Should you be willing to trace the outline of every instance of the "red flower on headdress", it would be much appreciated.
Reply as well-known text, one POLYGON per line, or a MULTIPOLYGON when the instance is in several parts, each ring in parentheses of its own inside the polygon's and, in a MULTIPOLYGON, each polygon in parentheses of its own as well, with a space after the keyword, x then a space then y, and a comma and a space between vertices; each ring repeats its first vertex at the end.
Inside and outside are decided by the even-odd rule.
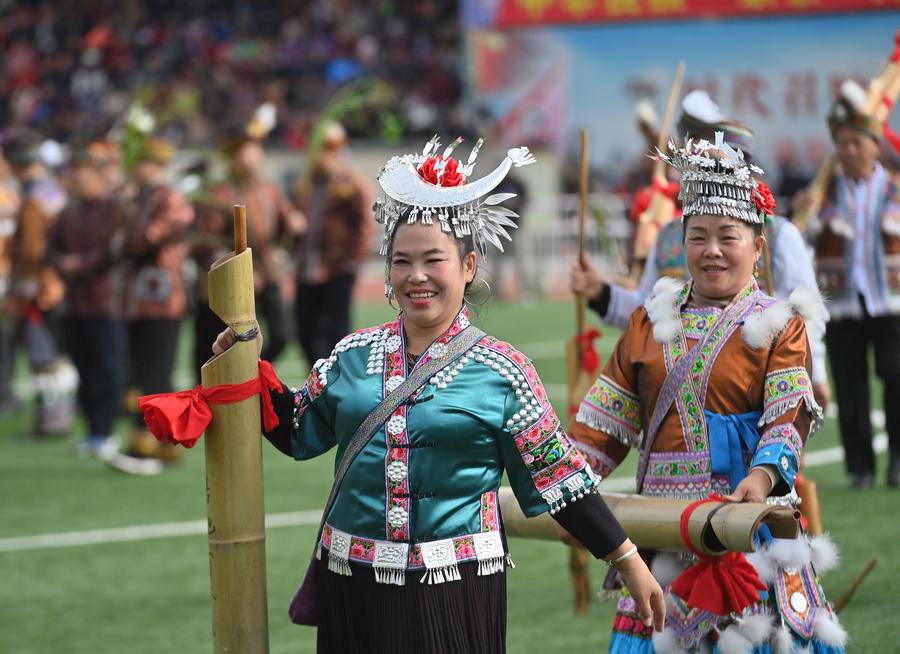
POLYGON ((768 215, 771 215, 776 206, 776 202, 770 188, 762 181, 758 182, 751 196, 758 210, 768 215))
POLYGON ((427 158, 425 162, 420 165, 417 170, 421 178, 430 183, 444 187, 454 187, 462 185, 465 181, 465 177, 458 169, 459 164, 454 158, 445 158, 432 156, 427 158), (441 173, 439 164, 442 162, 446 162, 441 173))

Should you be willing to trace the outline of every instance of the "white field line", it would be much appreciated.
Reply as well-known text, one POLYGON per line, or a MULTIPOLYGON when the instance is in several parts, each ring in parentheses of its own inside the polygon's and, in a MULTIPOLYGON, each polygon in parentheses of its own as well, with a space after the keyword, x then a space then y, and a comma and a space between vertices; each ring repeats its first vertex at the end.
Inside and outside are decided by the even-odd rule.
MULTIPOLYGON (((0 539, 0 552, 28 551, 86 545, 148 540, 155 539, 207 534, 207 523, 204 519, 173 523, 164 523, 105 529, 99 529, 75 532, 66 532, 4 538, 0 539)), ((268 514, 265 521, 267 529, 317 525, 321 518, 321 510, 268 514)), ((815 467, 842 461, 844 452, 840 446, 804 454, 804 467, 815 467)), ((610 492, 634 492, 634 480, 630 478, 616 479, 602 482, 602 490, 610 492)), ((874 439, 875 452, 886 452, 888 443, 886 434, 880 432, 874 439)))

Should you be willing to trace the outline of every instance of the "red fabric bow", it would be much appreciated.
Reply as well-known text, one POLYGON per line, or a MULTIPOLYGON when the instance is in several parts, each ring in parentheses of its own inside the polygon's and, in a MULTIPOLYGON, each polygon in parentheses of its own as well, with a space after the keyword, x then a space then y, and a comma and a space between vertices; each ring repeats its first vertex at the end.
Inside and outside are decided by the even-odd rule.
POLYGON ((575 336, 575 342, 580 346, 581 356, 580 364, 582 369, 589 374, 594 375, 600 364, 599 356, 594 346, 594 340, 601 335, 597 328, 592 328, 575 336))
POLYGON ((271 431, 280 423, 273 406, 269 390, 284 391, 270 362, 259 360, 259 376, 238 384, 225 384, 209 388, 198 385, 192 389, 173 393, 163 393, 139 397, 138 406, 144 416, 144 420, 151 433, 161 442, 182 445, 187 448, 192 448, 204 433, 212 419, 211 405, 236 403, 259 394, 261 398, 264 431, 271 431))
POLYGON ((714 494, 707 498, 693 503, 682 512, 680 529, 681 537, 687 549, 700 558, 699 562, 686 570, 671 583, 671 590, 686 602, 689 607, 701 609, 722 616, 735 612, 739 612, 760 600, 760 592, 767 590, 756 570, 747 560, 743 553, 733 552, 717 557, 708 556, 698 550, 691 544, 687 528, 690 517, 696 508, 705 503, 716 501, 724 501, 721 496, 714 494))

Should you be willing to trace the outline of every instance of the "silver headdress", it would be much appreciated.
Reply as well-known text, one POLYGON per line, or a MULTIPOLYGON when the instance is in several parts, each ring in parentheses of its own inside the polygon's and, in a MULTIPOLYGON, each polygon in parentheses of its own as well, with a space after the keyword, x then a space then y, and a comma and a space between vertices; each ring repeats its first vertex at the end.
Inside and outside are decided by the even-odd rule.
POLYGON ((384 193, 375 203, 375 220, 384 225, 384 235, 380 253, 387 254, 391 236, 399 220, 404 216, 409 224, 422 220, 422 224, 432 224, 437 218, 443 231, 452 234, 457 238, 472 236, 475 246, 483 256, 488 242, 503 252, 501 237, 511 241, 507 228, 515 228, 516 213, 499 204, 515 196, 511 193, 488 194, 499 185, 513 166, 519 167, 534 163, 535 159, 526 147, 510 149, 502 163, 487 176, 469 183, 467 179, 471 174, 483 141, 479 139, 464 166, 449 156, 462 139, 457 139, 439 155, 441 144, 435 135, 420 154, 410 154, 393 157, 382 167, 377 176, 384 193))
POLYGON ((689 139, 683 148, 677 148, 671 141, 668 148, 670 155, 657 150, 653 158, 663 160, 681 173, 679 193, 678 197, 682 204, 684 218, 702 214, 730 216, 749 223, 762 224, 767 215, 772 215, 775 205, 774 199, 767 185, 753 176, 765 174, 760 167, 745 161, 743 152, 724 141, 724 132, 715 132, 715 144, 705 140, 694 141, 689 139))

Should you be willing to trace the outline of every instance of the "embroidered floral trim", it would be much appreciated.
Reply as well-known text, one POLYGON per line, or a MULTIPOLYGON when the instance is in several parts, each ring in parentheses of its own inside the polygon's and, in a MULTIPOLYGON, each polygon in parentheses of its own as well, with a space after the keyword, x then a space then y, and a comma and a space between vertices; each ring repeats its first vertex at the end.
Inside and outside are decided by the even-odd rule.
POLYGON ((641 404, 639 397, 620 386, 606 376, 599 376, 582 401, 575 420, 595 429, 605 432, 630 447, 635 448, 640 447, 642 423, 641 404))
POLYGON ((647 471, 642 491, 643 495, 676 499, 696 499, 707 496, 713 491, 727 494, 731 490, 726 476, 711 476, 711 462, 707 452, 650 452, 647 471))
POLYGON ((766 376, 764 383, 764 410, 758 424, 762 427, 774 421, 782 415, 798 406, 800 402, 804 402, 812 420, 808 437, 816 433, 824 420, 823 411, 816 401, 812 389, 812 384, 805 367, 795 367, 770 372, 766 376))
POLYGON ((552 409, 546 392, 532 363, 521 353, 505 342, 486 335, 472 350, 474 361, 489 367, 508 382, 517 401, 518 409, 511 415, 505 416, 504 430, 512 436, 535 487, 554 512, 565 506, 567 501, 574 501, 592 491, 596 483, 594 475, 584 458, 561 428, 559 421, 552 409))
POLYGON ((721 314, 721 309, 713 308, 702 309, 692 308, 682 310, 682 328, 686 337, 693 340, 698 340, 704 336, 706 332, 713 328, 721 314))
POLYGON ((491 491, 482 494, 481 499, 480 522, 482 532, 499 531, 498 497, 496 491, 491 491))
MULTIPOLYGON (((385 531, 390 541, 407 541, 410 533, 408 521, 411 504, 409 481, 408 474, 398 474, 401 470, 405 472, 409 469, 410 448, 406 447, 409 441, 408 437, 405 404, 401 404, 393 413, 384 426, 388 450, 385 455, 385 481, 386 495, 385 518, 385 531)), ((406 376, 406 349, 402 337, 402 324, 399 318, 391 325, 389 335, 386 340, 397 347, 383 347, 379 353, 379 368, 383 369, 383 397, 391 392, 387 381, 395 379, 403 380, 406 376)))
MULTIPOLYGON (((385 457, 385 486, 386 490, 385 529, 390 541, 408 541, 410 532, 409 519, 411 508, 411 499, 408 473, 411 453, 407 420, 407 407, 404 403, 394 411, 385 426, 388 447, 385 457)), ((373 346, 367 371, 371 374, 382 374, 383 384, 382 392, 385 397, 400 385, 407 375, 407 352, 401 316, 384 329, 377 344, 373 346)), ((431 344, 415 364, 414 370, 436 357, 446 356, 447 343, 469 325, 468 309, 463 307, 449 329, 431 344)))
MULTIPOLYGON (((456 564, 470 562, 479 560, 479 554, 477 550, 481 550, 481 561, 499 559, 504 562, 505 551, 498 531, 464 535, 449 539, 414 544, 408 548, 408 557, 404 562, 403 570, 421 570, 426 567, 423 551, 423 547, 427 549, 432 543, 452 542, 452 553, 456 564), (498 544, 500 556, 496 556, 498 544), (498 542, 488 542, 494 539, 498 542)), ((333 540, 335 534, 347 535, 346 552, 346 561, 354 564, 376 566, 376 550, 389 546, 403 545, 405 544, 367 538, 341 532, 326 522, 323 530, 321 545, 323 549, 328 551, 330 557, 335 544, 333 540)), ((500 572, 504 567, 498 567, 491 572, 500 572)), ((386 580, 379 583, 396 583, 392 581, 386 580)), ((344 558, 339 554, 338 559, 344 558)))
POLYGON ((761 436, 757 449, 757 452, 770 445, 784 445, 790 450, 794 457, 796 462, 800 462, 800 457, 803 446, 803 441, 796 427, 791 423, 775 425, 765 430, 761 436))
MULTIPOLYGON (((700 353, 693 364, 688 377, 681 383, 676 403, 684 431, 686 444, 691 451, 708 451, 708 438, 703 409, 707 383, 715 361, 721 349, 740 324, 741 320, 760 293, 755 281, 751 281, 735 300, 737 310, 735 319, 728 323, 718 318, 700 353)), ((668 371, 689 351, 686 336, 682 331, 678 336, 664 344, 664 352, 668 371)))
POLYGON ((581 441, 576 441, 576 446, 582 454, 599 480, 600 479, 607 477, 611 474, 614 469, 618 467, 617 463, 600 450, 588 444, 581 441))

